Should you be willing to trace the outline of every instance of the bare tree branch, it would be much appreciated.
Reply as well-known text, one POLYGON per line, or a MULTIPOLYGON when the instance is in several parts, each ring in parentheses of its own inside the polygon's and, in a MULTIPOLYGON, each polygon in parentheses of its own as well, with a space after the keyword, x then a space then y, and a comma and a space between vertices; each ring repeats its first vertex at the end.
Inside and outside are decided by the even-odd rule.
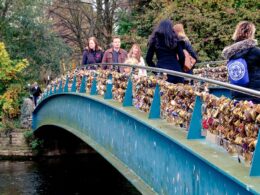
POLYGON ((54 24, 54 28, 64 40, 75 48, 78 48, 79 53, 80 51, 81 53, 85 46, 86 39, 92 36, 96 36, 102 46, 106 46, 110 44, 112 35, 114 31, 114 24, 116 20, 116 13, 118 5, 128 2, 124 0, 100 0, 92 1, 92 4, 86 3, 80 0, 55 0, 53 4, 49 9, 49 17, 53 18, 54 24))

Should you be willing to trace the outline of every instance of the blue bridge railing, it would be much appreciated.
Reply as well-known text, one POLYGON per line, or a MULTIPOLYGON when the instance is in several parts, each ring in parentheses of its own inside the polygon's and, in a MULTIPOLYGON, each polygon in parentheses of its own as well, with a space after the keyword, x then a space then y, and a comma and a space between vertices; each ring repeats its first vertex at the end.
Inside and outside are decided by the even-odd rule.
MULTIPOLYGON (((135 106, 139 109, 145 112, 149 112, 148 118, 153 119, 164 117, 169 120, 173 120, 177 125, 180 124, 188 130, 187 135, 187 139, 200 139, 205 137, 202 130, 206 128, 203 125, 203 104, 215 104, 213 110, 213 115, 218 115, 217 110, 225 111, 225 105, 235 104, 231 109, 243 111, 239 120, 241 122, 245 115, 244 111, 237 107, 238 104, 222 98, 223 105, 219 105, 217 100, 203 89, 194 89, 197 85, 191 86, 179 84, 175 85, 166 82, 166 75, 170 75, 182 77, 196 81, 200 84, 205 83, 212 85, 210 92, 218 94, 225 94, 224 90, 230 90, 242 93, 255 97, 260 98, 260 91, 250 89, 211 79, 189 74, 164 69, 126 64, 113 64, 113 67, 124 66, 132 69, 131 73, 127 74, 121 74, 116 71, 108 70, 97 70, 97 67, 107 66, 111 64, 94 64, 87 67, 95 67, 94 70, 84 67, 80 67, 71 75, 67 75, 65 82, 63 77, 55 82, 43 95, 40 100, 41 101, 51 95, 59 93, 88 93, 91 95, 103 95, 105 99, 115 99, 121 102, 123 106, 135 106), (134 74, 135 69, 145 69, 150 72, 159 74, 156 76, 147 76, 145 79, 134 74), (179 95, 185 98, 180 99, 170 97, 176 97, 179 95), (142 106, 139 105, 142 98, 142 106), (170 116, 164 112, 170 113, 170 116)), ((258 117, 257 113, 251 113, 251 124, 255 123, 254 135, 250 136, 255 138, 250 143, 246 143, 246 147, 253 147, 255 151, 249 151, 251 162, 250 176, 260 176, 260 144, 256 142, 259 138, 258 122, 260 122, 260 112, 258 117)), ((245 150, 243 141, 238 140, 234 143, 240 143, 242 151, 245 150)), ((215 121, 211 118, 213 121, 207 120, 205 126, 210 125, 215 121)), ((244 102, 239 105, 245 104, 250 109, 251 103, 244 102)), ((253 111, 260 108, 256 105, 251 110, 253 111)), ((250 128, 246 124, 240 123, 244 125, 244 128, 250 128)), ((237 129, 241 128, 238 123, 237 129)), ((223 128, 220 132, 225 131, 223 128)), ((222 138, 219 143, 223 142, 222 138)))

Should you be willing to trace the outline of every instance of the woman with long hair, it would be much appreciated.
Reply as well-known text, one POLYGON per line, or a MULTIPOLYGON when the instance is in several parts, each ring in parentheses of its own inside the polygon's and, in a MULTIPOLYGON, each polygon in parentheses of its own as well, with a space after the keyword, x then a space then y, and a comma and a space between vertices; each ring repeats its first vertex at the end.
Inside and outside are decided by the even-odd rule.
POLYGON ((82 65, 86 65, 90 64, 101 63, 102 61, 103 56, 103 52, 101 47, 99 47, 97 40, 95 37, 90 37, 88 40, 87 45, 83 52, 82 63, 82 65))
MULTIPOLYGON (((184 30, 183 24, 179 23, 173 26, 173 29, 177 35, 179 39, 179 40, 184 42, 184 49, 186 49, 193 59, 194 58, 197 62, 198 58, 197 55, 193 49, 193 48, 184 30)), ((192 70, 191 70, 189 71, 187 72, 191 74, 192 74, 192 70)))
MULTIPOLYGON (((183 68, 185 57, 183 52, 183 48, 181 44, 178 39, 177 35, 173 30, 173 24, 171 20, 166 19, 166 20, 161 21, 157 27, 154 30, 152 34, 149 39, 148 45, 148 49, 146 57, 146 61, 149 66, 154 67, 183 72, 183 68), (155 53, 156 55, 157 59, 157 63, 156 65, 153 61, 153 57, 155 53)), ((183 83, 184 79, 181 77, 174 76, 168 75, 168 77, 167 81, 173 83, 183 83)))
MULTIPOLYGON (((186 70, 187 67, 184 66, 184 72, 188 73, 189 74, 193 74, 193 70, 195 66, 194 66, 198 59, 197 55, 193 49, 193 48, 184 30, 183 24, 179 23, 173 26, 173 29, 177 35, 180 41, 183 41, 182 45, 185 50, 187 51, 186 55, 187 55, 187 52, 190 55, 186 56, 186 57, 185 61, 185 65, 186 63, 190 64, 191 67, 192 65, 191 69, 186 70)), ((190 79, 185 80, 187 81, 184 83, 189 83, 189 81, 190 79)), ((191 79, 190 84, 193 85, 193 80, 192 81, 191 79)))
MULTIPOLYGON (((142 56, 141 48, 140 48, 139 44, 135 44, 137 43, 133 44, 131 49, 130 50, 128 54, 128 58, 134 58, 136 59, 138 63, 135 65, 144 66, 145 66, 145 64, 144 60, 142 56)), ((147 71, 144 69, 139 69, 138 71, 138 75, 141 76, 147 76, 147 71)))
MULTIPOLYGON (((255 40, 255 33, 256 29, 254 24, 250 22, 246 21, 242 21, 237 24, 235 31, 232 37, 234 41, 232 45, 225 47, 222 53, 223 57, 228 60, 231 61, 231 60, 236 61, 243 59, 247 66, 243 66, 245 64, 236 65, 233 70, 229 71, 231 74, 234 73, 234 75, 229 75, 230 77, 234 76, 238 76, 242 73, 246 71, 248 72, 248 82, 242 85, 242 86, 256 90, 260 90, 260 49, 257 45, 257 40, 255 40), (247 70, 242 70, 247 67, 247 70)), ((239 100, 251 100, 256 103, 260 103, 260 100, 257 98, 251 97, 241 93, 236 92, 232 92, 232 98, 239 100)))

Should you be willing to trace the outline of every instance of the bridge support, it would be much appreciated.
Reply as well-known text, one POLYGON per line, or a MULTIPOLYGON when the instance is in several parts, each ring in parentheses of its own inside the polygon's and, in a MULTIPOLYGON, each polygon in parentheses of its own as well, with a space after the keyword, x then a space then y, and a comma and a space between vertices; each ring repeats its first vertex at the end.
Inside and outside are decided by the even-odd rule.
POLYGON ((127 88, 125 94, 123 102, 123 106, 125 107, 134 105, 133 104, 133 100, 132 102, 133 99, 132 88, 132 82, 131 77, 129 77, 128 82, 127 88))
POLYGON ((77 90, 77 82, 76 75, 74 75, 72 86, 71 88, 71 92, 76 92, 77 90))
POLYGON ((81 93, 86 93, 86 77, 84 74, 81 81, 80 92, 81 93))
POLYGON ((106 91, 104 97, 104 99, 112 99, 113 95, 112 97, 112 89, 113 85, 112 80, 112 75, 111 73, 108 77, 108 78, 106 86, 106 91))
POLYGON ((93 80, 92 83, 91 88, 90 95, 97 95, 97 84, 96 75, 95 75, 93 80))
POLYGON ((250 171, 250 176, 260 176, 260 128, 259 130, 258 137, 257 141, 258 139, 256 146, 253 157, 252 162, 251 168, 250 171))
POLYGON ((149 119, 156 119, 160 118, 160 108, 161 110, 160 101, 160 88, 158 84, 156 84, 155 90, 154 92, 153 101, 151 106, 149 115, 149 119))
POLYGON ((62 80, 61 78, 59 85, 58 93, 62 93, 63 91, 63 85, 62 80))
POLYGON ((202 103, 201 98, 198 96, 196 96, 194 108, 191 119, 190 126, 189 124, 187 139, 198 139, 205 138, 201 133, 202 127, 201 122, 202 124, 202 109, 201 111, 202 103))
POLYGON ((54 90, 54 94, 58 93, 57 92, 57 87, 55 83, 54 90))
POLYGON ((69 92, 68 88, 69 82, 69 77, 67 76, 64 88, 64 92, 69 92))

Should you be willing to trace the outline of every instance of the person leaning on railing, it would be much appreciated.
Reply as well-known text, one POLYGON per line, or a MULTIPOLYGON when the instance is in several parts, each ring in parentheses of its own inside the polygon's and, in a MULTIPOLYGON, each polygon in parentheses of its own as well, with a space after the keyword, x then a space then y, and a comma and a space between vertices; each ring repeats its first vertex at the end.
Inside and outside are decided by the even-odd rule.
MULTIPOLYGON (((246 61, 248 73, 249 82, 241 86, 249 88, 260 91, 260 48, 257 47, 257 40, 254 39, 256 30, 254 24, 250 22, 246 21, 242 21, 237 24, 235 31, 232 38, 236 42, 231 45, 226 47, 225 47, 222 53, 223 57, 228 60, 236 60, 240 58, 244 59, 246 61)), ((232 98, 238 100, 250 100, 256 103, 260 103, 260 99, 256 98, 240 93, 236 92, 232 92, 232 98)), ((233 69, 234 76, 241 74, 241 70, 239 70, 239 65, 233 69)))

